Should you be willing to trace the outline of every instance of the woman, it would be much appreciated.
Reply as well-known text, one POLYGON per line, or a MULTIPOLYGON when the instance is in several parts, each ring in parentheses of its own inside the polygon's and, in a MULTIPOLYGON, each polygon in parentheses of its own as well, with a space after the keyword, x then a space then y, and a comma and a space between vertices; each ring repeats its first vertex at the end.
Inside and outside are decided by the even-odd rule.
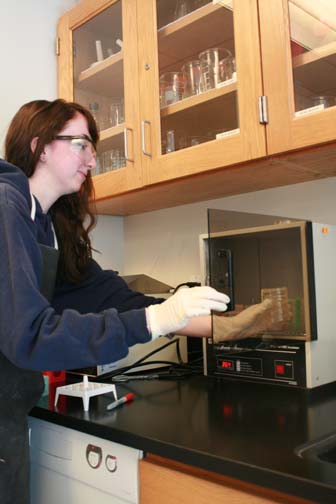
MULTIPOLYGON (((43 390, 42 369, 61 370, 108 363, 126 357, 129 347, 175 331, 185 335, 210 336, 210 310, 225 311, 230 298, 208 287, 181 290, 165 302, 131 291, 120 277, 112 271, 103 271, 93 259, 89 233, 94 224, 94 217, 89 207, 89 199, 92 194, 91 170, 96 166, 97 129, 91 114, 79 104, 57 100, 53 101, 37 100, 24 105, 16 114, 9 128, 5 143, 6 162, 0 161, 0 371, 1 388, 0 417, 0 499, 2 503, 26 504, 29 500, 28 483, 28 451, 26 417, 43 390), (44 285, 43 264, 56 247, 59 255, 55 290, 51 305, 43 293, 44 285)), ((263 305, 243 321, 246 328, 265 311, 263 305)), ((228 333, 232 338, 238 333, 231 328, 228 333)))

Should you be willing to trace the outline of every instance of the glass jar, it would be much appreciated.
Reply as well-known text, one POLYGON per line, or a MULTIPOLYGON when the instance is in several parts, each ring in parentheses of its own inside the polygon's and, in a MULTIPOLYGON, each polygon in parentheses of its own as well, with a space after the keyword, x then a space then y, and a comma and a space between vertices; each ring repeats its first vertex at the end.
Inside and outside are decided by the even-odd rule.
POLYGON ((233 56, 230 51, 226 49, 222 48, 210 48, 200 53, 199 56, 201 68, 201 83, 202 91, 207 91, 211 89, 216 88, 221 81, 219 75, 219 62, 225 58, 233 56))
POLYGON ((235 78, 236 74, 235 69, 235 59, 230 55, 220 60, 218 64, 219 66, 218 75, 218 79, 219 83, 224 83, 224 82, 232 79, 235 78))
POLYGON ((160 85, 160 104, 161 108, 170 105, 179 101, 183 99, 185 87, 185 82, 184 77, 182 72, 169 72, 160 76, 159 87, 160 85))
POLYGON ((192 10, 191 1, 189 0, 176 0, 176 2, 174 14, 174 18, 175 20, 180 18, 186 15, 192 10))
POLYGON ((182 68, 185 84, 184 97, 200 94, 201 92, 201 68, 199 60, 193 60, 184 64, 182 68))
POLYGON ((110 126, 114 127, 124 122, 124 103, 122 99, 114 99, 110 105, 110 109, 109 120, 110 126))

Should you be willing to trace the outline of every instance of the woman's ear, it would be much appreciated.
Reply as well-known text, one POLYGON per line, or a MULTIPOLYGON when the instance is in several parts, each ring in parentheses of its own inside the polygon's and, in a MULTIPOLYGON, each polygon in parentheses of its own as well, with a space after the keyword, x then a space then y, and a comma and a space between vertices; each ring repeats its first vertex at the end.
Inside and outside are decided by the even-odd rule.
MULTIPOLYGON (((32 152, 34 153, 36 149, 39 137, 35 137, 31 140, 30 147, 32 152)), ((44 162, 46 158, 45 152, 43 150, 40 156, 40 161, 44 162)))
POLYGON ((38 140, 38 137, 34 137, 31 141, 30 145, 31 151, 34 153, 35 152, 38 140))

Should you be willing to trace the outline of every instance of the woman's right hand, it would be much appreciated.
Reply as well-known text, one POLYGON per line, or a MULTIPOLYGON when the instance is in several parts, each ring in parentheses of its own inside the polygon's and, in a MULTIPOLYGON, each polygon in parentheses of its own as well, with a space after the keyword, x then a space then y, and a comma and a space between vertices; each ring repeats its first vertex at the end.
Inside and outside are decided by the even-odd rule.
POLYGON ((161 304, 157 305, 152 305, 146 308, 147 325, 153 339, 158 336, 173 333, 185 327, 190 319, 199 316, 210 315, 211 311, 223 312, 227 310, 227 305, 231 299, 225 294, 219 292, 211 287, 203 286, 204 287, 183 288, 179 289, 175 294, 161 304))

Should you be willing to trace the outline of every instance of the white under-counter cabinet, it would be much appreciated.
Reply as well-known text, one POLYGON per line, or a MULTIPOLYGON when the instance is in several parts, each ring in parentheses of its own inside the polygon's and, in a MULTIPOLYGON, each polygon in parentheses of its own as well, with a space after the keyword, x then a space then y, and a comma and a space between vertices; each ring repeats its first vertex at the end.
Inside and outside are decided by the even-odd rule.
POLYGON ((143 455, 142 451, 58 425, 35 418, 29 417, 30 456, 31 460, 31 504, 90 504, 94 503, 105 504, 139 504, 139 460, 143 455))

